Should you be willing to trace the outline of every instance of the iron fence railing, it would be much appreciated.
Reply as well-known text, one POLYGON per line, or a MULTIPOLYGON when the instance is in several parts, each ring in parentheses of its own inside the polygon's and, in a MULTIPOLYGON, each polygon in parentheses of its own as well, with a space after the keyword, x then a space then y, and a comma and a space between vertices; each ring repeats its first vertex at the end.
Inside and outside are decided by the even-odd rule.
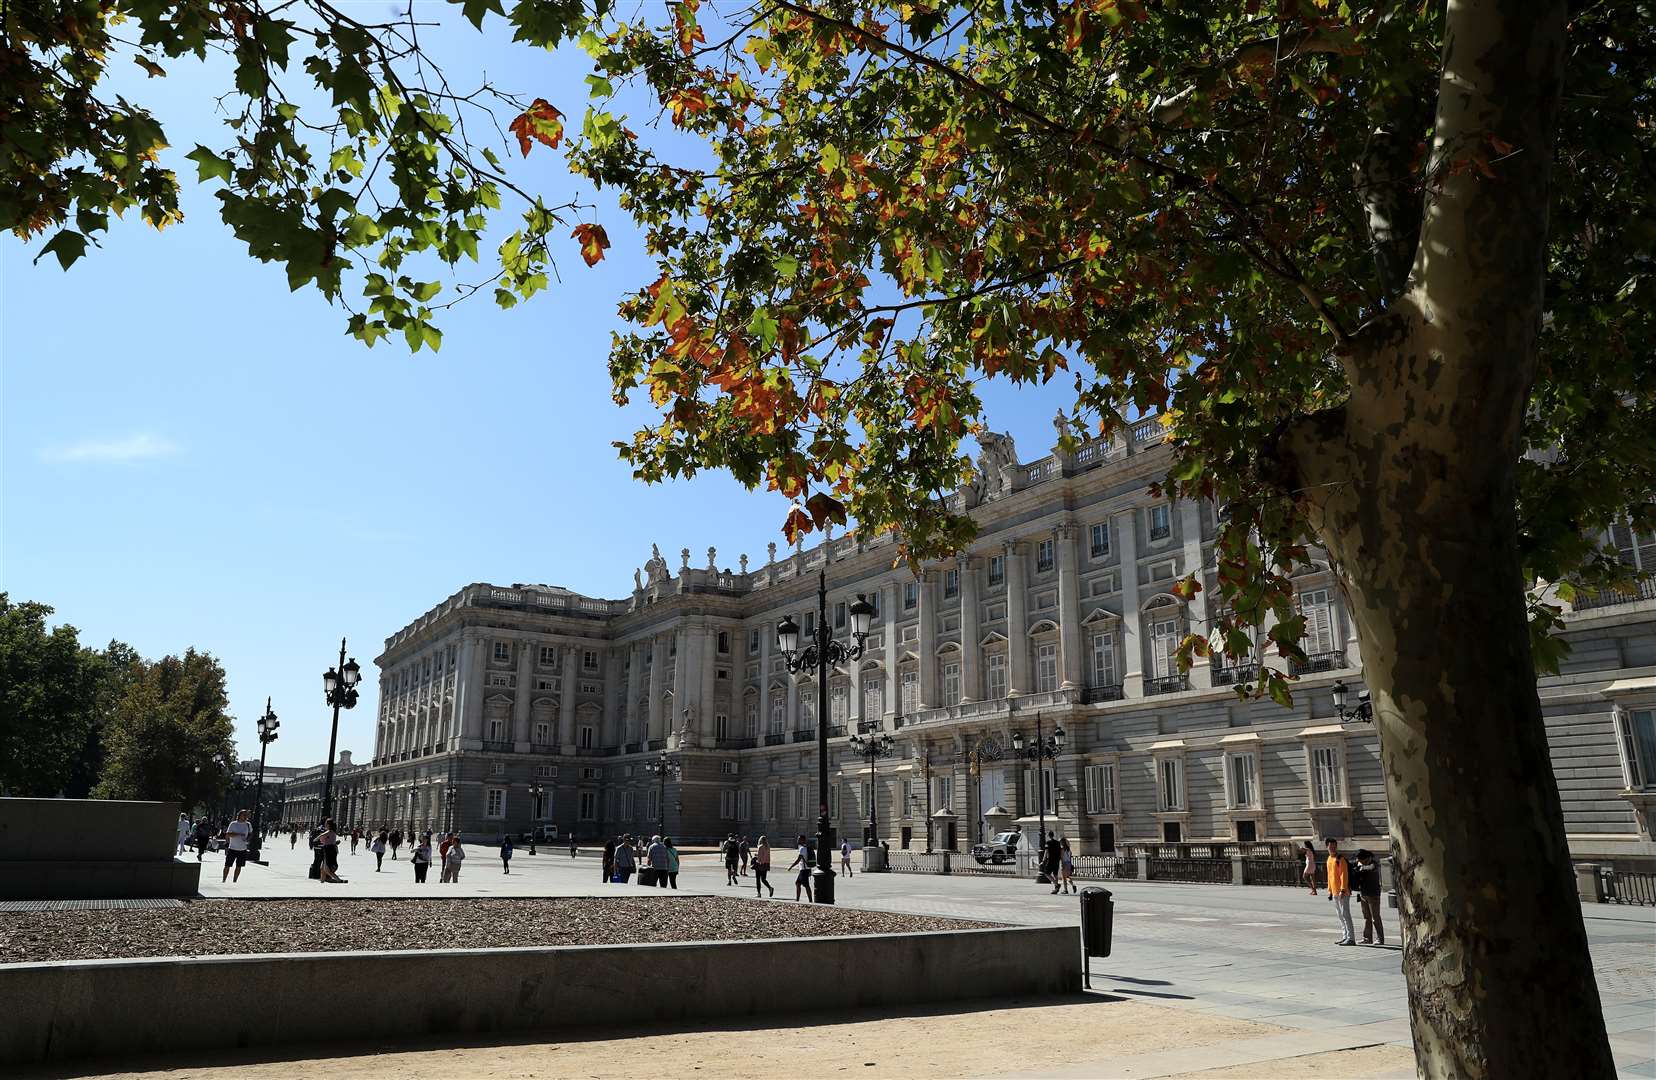
POLYGON ((1630 604, 1645 600, 1656 599, 1656 576, 1638 581, 1626 590, 1607 588, 1578 591, 1571 605, 1574 610, 1582 610, 1630 604))
POLYGON ((1084 703, 1095 703, 1099 702, 1123 700, 1123 687, 1119 684, 1110 684, 1087 687, 1084 691, 1082 699, 1084 703))
POLYGON ((947 872, 944 853, 929 853, 909 851, 890 851, 887 856, 887 865, 892 872, 941 874, 947 872))
POLYGON ((1229 858, 1152 858, 1147 860, 1148 879, 1153 880, 1200 883, 1228 884, 1232 882, 1232 864, 1229 858))
POLYGON ((1187 678, 1182 675, 1174 675, 1165 677, 1145 679, 1144 691, 1147 696, 1179 692, 1188 688, 1187 678))
POLYGON ((1656 906, 1656 871, 1627 869, 1614 866, 1600 866, 1599 871, 1600 883, 1606 902, 1621 904, 1645 906, 1656 906))
MULTIPOLYGON (((1243 863, 1243 883, 1248 885, 1305 887, 1302 875, 1305 861, 1301 858, 1244 858, 1243 863)), ((1318 888, 1326 888, 1326 862, 1321 856, 1314 862, 1318 888)))
POLYGON ((1073 876, 1078 879, 1096 880, 1136 879, 1138 875, 1138 859, 1114 855, 1076 855, 1073 860, 1074 870, 1073 876))
POLYGON ((1295 661, 1292 666, 1296 675, 1340 669, 1346 667, 1345 655, 1343 651, 1329 651, 1308 654, 1306 661, 1302 663, 1295 661))

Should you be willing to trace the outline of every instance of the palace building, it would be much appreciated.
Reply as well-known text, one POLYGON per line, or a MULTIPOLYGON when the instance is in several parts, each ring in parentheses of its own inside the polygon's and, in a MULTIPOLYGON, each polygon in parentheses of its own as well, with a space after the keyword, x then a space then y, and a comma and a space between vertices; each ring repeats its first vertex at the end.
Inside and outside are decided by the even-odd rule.
MULTIPOLYGON (((872 811, 890 847, 965 848, 1002 823, 1040 819, 1089 854, 1139 842, 1264 842, 1339 835, 1384 848, 1388 826, 1378 742, 1369 724, 1340 718, 1331 691, 1336 681, 1361 690, 1363 657, 1332 573, 1322 561, 1296 579, 1308 657, 1290 707, 1239 699, 1233 687, 1255 671, 1204 662, 1182 675, 1173 660, 1181 637, 1210 627, 1215 507, 1150 497, 1170 455, 1154 420, 1140 422, 1126 439, 1020 461, 1010 436, 986 437, 977 486, 953 496, 980 524, 970 552, 913 573, 893 566, 893 539, 851 533, 749 565, 721 569, 711 548, 700 566, 682 549, 676 569, 654 551, 624 598, 606 600, 547 585, 467 585, 388 638, 381 656, 373 762, 336 778, 343 823, 458 830, 479 840, 547 825, 582 838, 662 831, 688 843, 733 833, 787 838, 814 831, 817 813, 815 673, 790 676, 776 641, 777 622, 791 615, 809 639, 815 628, 819 572, 826 576, 830 630, 849 644, 848 606, 862 593, 876 609, 864 654, 829 679, 831 812, 842 835, 863 836, 872 811), (1020 757, 1013 744, 1064 729, 1063 751, 1038 763, 1020 757), (848 743, 850 734, 889 733, 894 752, 871 763, 848 743), (1207 580, 1187 602, 1170 588, 1190 571, 1207 580)), ((1646 814, 1656 797, 1656 592, 1647 581, 1642 593, 1580 595, 1566 617, 1572 651, 1560 674, 1539 684, 1572 846, 1580 857, 1656 855, 1646 814)), ((1629 562, 1656 571, 1656 537, 1614 535, 1629 562)))

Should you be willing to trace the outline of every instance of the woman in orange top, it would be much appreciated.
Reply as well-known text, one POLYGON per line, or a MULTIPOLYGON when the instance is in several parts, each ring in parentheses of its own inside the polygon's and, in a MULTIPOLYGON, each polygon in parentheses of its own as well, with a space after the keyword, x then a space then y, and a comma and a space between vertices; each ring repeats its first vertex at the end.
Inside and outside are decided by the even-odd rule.
POLYGON ((1338 852, 1338 841, 1332 838, 1327 841, 1328 856, 1326 865, 1328 894, 1330 899, 1335 905, 1343 936, 1336 944, 1344 946, 1354 946, 1356 942, 1351 907, 1351 894, 1346 860, 1338 852))

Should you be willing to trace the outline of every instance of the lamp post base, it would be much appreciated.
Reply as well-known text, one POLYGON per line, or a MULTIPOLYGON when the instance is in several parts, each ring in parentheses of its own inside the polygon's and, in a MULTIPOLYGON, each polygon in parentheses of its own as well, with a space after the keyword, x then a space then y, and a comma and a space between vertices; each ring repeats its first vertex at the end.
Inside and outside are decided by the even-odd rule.
POLYGON ((811 878, 812 882, 813 898, 815 903, 831 905, 835 904, 835 874, 832 868, 836 847, 835 831, 830 824, 819 827, 816 852, 816 866, 811 878))

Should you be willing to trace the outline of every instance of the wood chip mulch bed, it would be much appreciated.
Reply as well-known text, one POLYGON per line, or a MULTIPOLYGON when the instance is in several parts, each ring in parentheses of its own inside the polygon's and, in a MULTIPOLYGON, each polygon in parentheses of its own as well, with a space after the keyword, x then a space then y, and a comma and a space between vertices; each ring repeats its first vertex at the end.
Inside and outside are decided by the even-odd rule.
POLYGON ((636 898, 520 898, 312 900, 202 900, 167 909, 54 911, 0 914, 0 964, 66 960, 266 953, 619 944, 705 940, 721 941, 820 936, 850 936, 995 927, 995 923, 801 904, 702 896, 636 898))

